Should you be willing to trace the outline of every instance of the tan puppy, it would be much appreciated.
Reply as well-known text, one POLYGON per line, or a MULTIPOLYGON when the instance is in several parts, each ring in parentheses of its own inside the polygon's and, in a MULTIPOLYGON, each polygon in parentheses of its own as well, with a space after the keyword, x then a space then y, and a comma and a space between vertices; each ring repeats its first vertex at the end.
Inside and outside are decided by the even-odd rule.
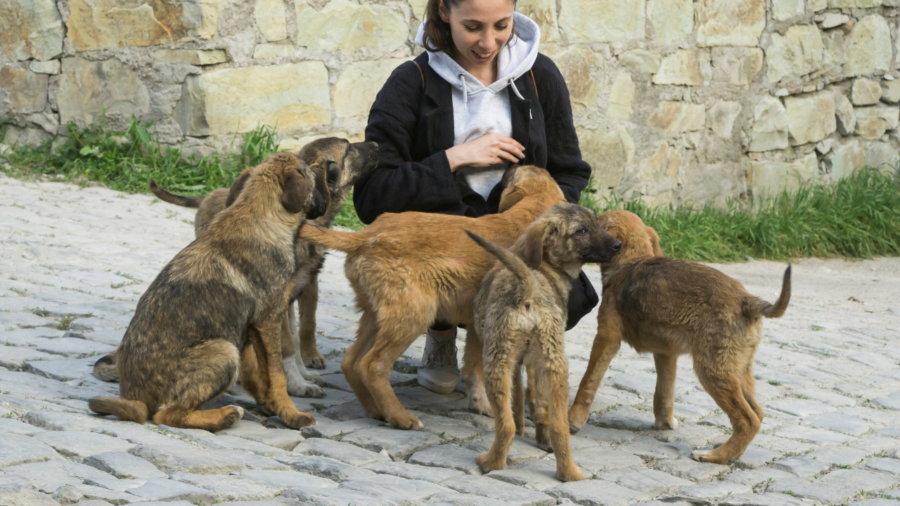
MULTIPOLYGON (((299 397, 324 397, 323 378, 317 373, 306 369, 307 364, 317 368, 325 368, 324 359, 316 348, 316 324, 315 315, 318 299, 317 276, 324 262, 325 249, 311 244, 307 241, 299 240, 297 246, 299 269, 295 279, 292 300, 286 315, 288 326, 283 335, 282 355, 289 394, 299 397), (301 317, 298 329, 293 300, 297 300, 301 317)), ((330 227, 335 217, 342 208, 355 181, 377 165, 378 152, 376 143, 351 143, 344 139, 331 137, 313 141, 303 147, 296 156, 310 167, 317 180, 316 191, 322 193, 328 204, 325 214, 309 222, 318 226, 330 227)), ((205 197, 190 197, 173 194, 160 187, 151 179, 148 187, 161 200, 186 207, 198 208, 195 220, 195 233, 197 238, 205 231, 216 215, 226 208, 230 189, 217 189, 205 197)), ((96 362, 92 374, 104 381, 119 381, 114 351, 96 362)))
POLYGON ((169 261, 141 298, 117 352, 117 365, 121 383, 120 398, 98 397, 89 401, 91 411, 141 423, 151 416, 155 423, 177 427, 219 430, 229 427, 242 417, 244 411, 235 405, 201 412, 197 409, 216 398, 234 383, 240 370, 242 383, 264 413, 278 415, 287 426, 298 428, 315 423, 313 416, 297 411, 287 394, 281 355, 281 331, 291 278, 296 270, 295 235, 307 212, 315 216, 325 211, 325 202, 316 196, 313 175, 294 155, 282 153, 269 156, 261 165, 245 171, 232 187, 232 194, 239 194, 233 205, 218 215, 203 234, 169 261))
POLYGON ((548 438, 556 458, 557 478, 563 481, 583 480, 583 473, 573 461, 569 442, 568 405, 568 363, 564 347, 566 311, 571 281, 586 262, 608 262, 618 251, 621 244, 599 226, 595 215, 587 209, 571 204, 557 204, 540 216, 508 251, 471 233, 470 237, 502 262, 486 275, 474 302, 474 329, 483 342, 484 372, 487 395, 495 414, 495 438, 491 449, 475 459, 484 472, 505 468, 509 449, 516 432, 524 435, 524 408, 521 375, 523 362, 528 369, 529 383, 534 385, 536 391, 530 391, 531 417, 535 424, 538 444, 545 448, 548 438))
POLYGON ((695 372, 701 384, 732 422, 733 433, 726 443, 712 451, 694 451, 692 457, 699 461, 723 464, 740 457, 759 430, 764 414, 755 397, 752 361, 761 339, 762 317, 777 318, 784 314, 790 299, 790 265, 785 272, 781 295, 774 305, 747 293, 740 283, 717 270, 699 264, 663 257, 657 234, 634 214, 626 211, 612 211, 600 215, 599 224, 622 243, 621 253, 610 262, 601 265, 603 276, 602 302, 599 309, 598 328, 588 366, 569 414, 571 433, 577 432, 588 419, 590 405, 611 360, 617 352, 623 339, 639 353, 653 353, 657 372, 657 384, 653 402, 657 428, 661 430, 678 428, 673 414, 674 392, 678 355, 692 354, 695 372))
MULTIPOLYGON (((310 226, 301 227, 301 237, 347 253, 345 272, 356 294, 357 304, 362 313, 357 338, 342 360, 342 371, 368 415, 404 429, 421 429, 421 422, 401 405, 390 385, 389 376, 395 360, 436 320, 457 324, 472 324, 472 302, 484 276, 494 264, 494 257, 467 238, 465 231, 469 230, 502 246, 510 246, 532 221, 553 205, 565 201, 563 194, 547 171, 533 166, 510 168, 504 175, 505 189, 501 199, 500 213, 477 218, 413 212, 380 215, 366 230, 354 233, 341 232, 310 226)), ((490 406, 485 397, 481 364, 481 348, 479 339, 467 339, 462 377, 468 388, 471 403, 484 412, 490 412, 490 406)))

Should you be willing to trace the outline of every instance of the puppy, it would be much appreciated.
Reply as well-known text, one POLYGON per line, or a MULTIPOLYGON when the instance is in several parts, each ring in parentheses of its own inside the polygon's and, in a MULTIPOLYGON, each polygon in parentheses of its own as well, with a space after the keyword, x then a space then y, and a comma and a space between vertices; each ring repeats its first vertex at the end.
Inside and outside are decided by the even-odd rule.
POLYGON ((598 328, 587 369, 569 413, 570 431, 575 434, 588 419, 590 404, 611 360, 617 352, 623 339, 639 353, 653 353, 657 372, 657 384, 653 402, 656 427, 661 430, 678 428, 673 414, 674 390, 678 355, 690 353, 699 382, 729 418, 734 431, 726 443, 712 451, 694 451, 691 456, 698 461, 723 464, 740 457, 760 429, 764 414, 755 397, 752 361, 761 339, 762 317, 777 318, 784 314, 790 299, 790 266, 785 270, 781 294, 774 305, 749 294, 739 282, 712 268, 699 264, 663 257, 657 234, 634 214, 626 211, 612 211, 600 215, 599 223, 611 235, 622 242, 621 251, 612 261, 601 264, 603 279, 602 301, 598 317, 598 328))
MULTIPOLYGON (((347 380, 368 415, 404 429, 422 429, 421 422, 401 405, 390 385, 389 376, 395 360, 436 320, 457 324, 472 324, 472 302, 484 276, 494 264, 494 257, 468 239, 464 231, 469 230, 502 246, 510 246, 532 221, 553 205, 565 202, 562 192, 547 171, 532 165, 510 168, 503 176, 505 188, 501 198, 500 213, 476 218, 414 212, 381 214, 366 230, 354 233, 340 232, 313 226, 301 227, 300 237, 347 253, 345 272, 356 294, 357 306, 362 312, 356 340, 345 353, 341 366, 347 380)), ((478 339, 467 339, 462 375, 470 395, 470 403, 483 412, 491 412, 485 396, 481 364, 482 350, 478 339)))
POLYGON ((573 461, 570 447, 567 415, 568 399, 568 365, 563 342, 571 278, 577 276, 585 262, 608 262, 618 251, 621 244, 600 228, 595 215, 586 209, 572 204, 556 204, 536 220, 508 251, 469 232, 470 237, 502 262, 486 275, 474 302, 474 330, 483 342, 484 372, 487 395, 495 414, 495 438, 491 449, 475 459, 485 473, 506 467, 507 454, 516 432, 524 435, 524 407, 521 376, 523 362, 528 367, 529 383, 537 388, 528 395, 538 443, 546 447, 548 439, 556 457, 557 478, 563 481, 583 480, 583 473, 573 461), (514 386, 512 397, 515 407, 510 407, 511 379, 514 386))
POLYGON ((297 428, 316 423, 311 415, 298 412, 288 397, 281 356, 281 330, 292 276, 297 269, 295 234, 308 213, 313 219, 325 212, 325 202, 314 190, 315 181, 311 171, 292 154, 281 153, 269 156, 261 165, 245 171, 232 187, 233 204, 210 223, 207 230, 166 265, 141 298, 116 355, 121 388, 119 398, 99 397, 89 400, 90 410, 143 424, 151 415, 154 423, 177 427, 216 430, 226 429, 243 416, 243 410, 235 405, 201 412, 197 409, 222 394, 237 378, 239 371, 245 388, 254 397, 263 413, 278 415, 287 426, 297 428))
MULTIPOLYGON (((282 353, 289 394, 299 397, 324 397, 323 378, 317 373, 308 371, 306 367, 325 368, 324 359, 316 348, 315 315, 318 299, 317 277, 325 259, 325 249, 300 239, 296 245, 299 267, 287 315, 288 329, 283 336, 282 353), (299 331, 293 303, 296 299, 298 303, 301 317, 299 331)), ((316 191, 324 193, 328 203, 326 213, 309 223, 328 228, 342 207, 356 180, 374 168, 378 161, 377 143, 351 143, 344 139, 331 137, 313 141, 303 147, 297 155, 311 169, 317 180, 316 191)), ((195 218, 195 233, 198 238, 206 229, 216 215, 225 209, 229 193, 229 189, 217 189, 204 198, 176 195, 164 190, 151 180, 148 187, 160 199, 174 204, 199 209, 195 218)), ((115 351, 95 362, 93 375, 104 381, 119 381, 115 360, 115 351)))

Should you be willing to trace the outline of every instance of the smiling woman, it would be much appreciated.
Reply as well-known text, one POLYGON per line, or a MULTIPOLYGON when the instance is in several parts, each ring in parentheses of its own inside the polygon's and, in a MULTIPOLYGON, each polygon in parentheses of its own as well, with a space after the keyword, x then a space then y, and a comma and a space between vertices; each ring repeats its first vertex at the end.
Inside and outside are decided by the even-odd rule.
MULTIPOLYGON (((461 215, 475 217, 498 212, 504 170, 511 164, 536 165, 549 171, 570 203, 577 203, 592 171, 582 158, 575 130, 567 85, 553 61, 538 52, 541 31, 535 22, 515 10, 515 0, 427 0, 425 20, 419 28, 415 42, 427 50, 416 59, 398 66, 381 90, 370 111, 365 140, 379 143, 380 166, 354 185, 354 204, 361 220, 369 224, 382 213, 412 211, 461 215)), ((457 322, 438 322, 429 330, 418 383, 437 392, 450 393, 458 384, 455 341, 457 322)), ((598 297, 582 272, 569 295, 568 328, 572 327, 598 303, 598 297)))

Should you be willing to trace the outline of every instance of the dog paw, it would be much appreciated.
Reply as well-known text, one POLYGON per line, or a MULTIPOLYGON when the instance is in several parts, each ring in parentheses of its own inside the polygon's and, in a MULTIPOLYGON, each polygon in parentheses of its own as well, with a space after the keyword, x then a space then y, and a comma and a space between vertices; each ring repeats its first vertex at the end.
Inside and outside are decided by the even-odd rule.
POLYGON ((223 430, 232 426, 244 417, 244 410, 242 407, 234 405, 230 405, 225 408, 227 411, 219 424, 221 428, 216 430, 223 430))
POLYGON ((572 466, 567 469, 557 469, 557 479, 564 482, 580 481, 584 479, 584 474, 582 470, 578 466, 573 464, 572 466))
POLYGON ((422 430, 424 426, 418 418, 408 413, 387 417, 386 421, 394 427, 405 430, 422 430))
POLYGON ((325 391, 320 386, 310 383, 303 383, 305 384, 289 386, 288 391, 289 394, 295 397, 308 398, 320 398, 325 397, 325 391))
POLYGON ((678 420, 673 417, 671 421, 663 419, 657 420, 655 422, 655 426, 657 430, 677 430, 679 424, 678 420))
POLYGON ((318 369, 325 369, 325 365, 326 366, 324 357, 320 355, 305 360, 305 366, 309 368, 318 369))
POLYGON ((317 424, 313 416, 309 414, 297 411, 293 413, 282 413, 280 417, 286 426, 293 429, 300 429, 300 428, 317 424))
POLYGON ((696 450, 691 453, 691 458, 697 461, 709 463, 724 464, 727 460, 723 461, 722 459, 718 458, 714 450, 696 450))
POLYGON ((568 414, 569 426, 569 430, 571 435, 577 434, 585 424, 589 416, 589 412, 582 413, 571 408, 568 414))
POLYGON ((487 398, 486 393, 483 392, 479 393, 475 393, 469 396, 469 408, 472 412, 490 417, 494 417, 493 410, 487 398))
POLYGON ((325 387, 325 381, 320 374, 315 372, 307 371, 307 375, 304 375, 304 379, 317 385, 321 387, 325 387))
POLYGON ((501 470, 506 468, 506 464, 505 460, 501 462, 493 458, 490 452, 486 452, 476 457, 476 462, 485 474, 494 470, 501 470))

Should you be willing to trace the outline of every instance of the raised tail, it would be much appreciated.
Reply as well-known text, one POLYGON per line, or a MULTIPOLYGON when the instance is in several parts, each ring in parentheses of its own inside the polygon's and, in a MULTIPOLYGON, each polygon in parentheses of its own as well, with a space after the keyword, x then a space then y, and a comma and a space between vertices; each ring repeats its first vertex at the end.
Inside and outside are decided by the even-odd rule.
POLYGON ((119 382, 119 376, 116 361, 116 350, 99 359, 93 366, 93 375, 102 381, 109 382, 119 382))
POLYGON ((307 224, 302 225, 298 233, 299 238, 320 244, 328 248, 348 253, 355 251, 363 244, 363 240, 358 236, 359 232, 343 232, 307 224))
POLYGON ((507 269, 509 269, 520 281, 524 285, 528 284, 533 280, 533 275, 525 262, 511 251, 496 244, 486 240, 469 231, 465 231, 467 235, 483 248, 501 261, 507 269))
POLYGON ((148 407, 144 402, 111 397, 96 397, 89 400, 88 405, 92 412, 104 415, 114 415, 122 420, 136 422, 140 424, 145 423, 148 417, 148 407))
POLYGON ((196 197, 176 195, 160 188, 156 182, 152 179, 150 179, 148 183, 149 190, 160 199, 167 202, 181 206, 191 208, 199 208, 204 197, 196 197))
POLYGON ((755 318, 761 316, 769 318, 780 318, 784 313, 789 303, 791 292, 791 266, 789 265, 784 273, 782 289, 781 293, 777 301, 773 304, 755 297, 748 298, 744 303, 743 314, 750 318, 755 318))

